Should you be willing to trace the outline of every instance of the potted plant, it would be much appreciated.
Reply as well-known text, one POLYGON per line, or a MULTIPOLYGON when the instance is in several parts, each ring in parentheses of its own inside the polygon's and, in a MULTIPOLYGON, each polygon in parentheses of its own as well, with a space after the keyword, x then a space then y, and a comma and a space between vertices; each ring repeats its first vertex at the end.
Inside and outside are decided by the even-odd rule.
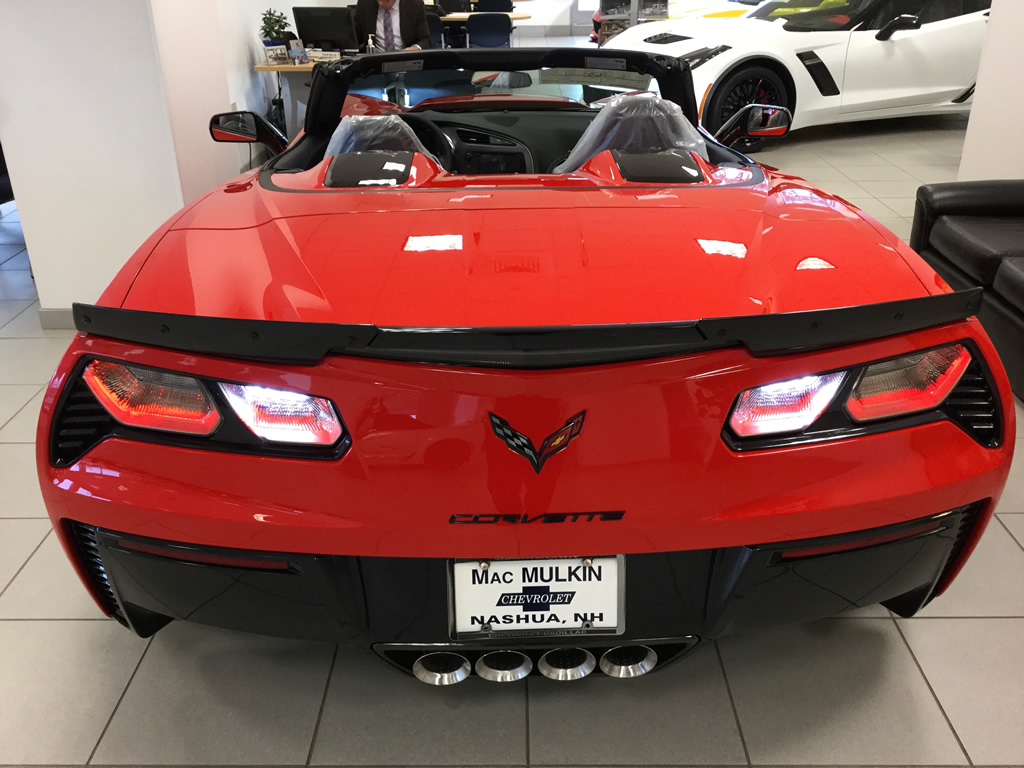
POLYGON ((288 53, 284 38, 290 26, 285 15, 272 9, 268 9, 262 13, 262 20, 260 32, 265 48, 267 62, 273 64, 289 63, 288 53))

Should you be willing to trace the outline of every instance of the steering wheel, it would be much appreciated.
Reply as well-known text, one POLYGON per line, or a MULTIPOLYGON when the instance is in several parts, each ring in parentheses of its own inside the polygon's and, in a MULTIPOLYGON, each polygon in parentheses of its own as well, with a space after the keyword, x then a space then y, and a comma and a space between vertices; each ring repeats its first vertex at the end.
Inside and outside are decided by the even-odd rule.
POLYGON ((426 117, 413 113, 406 113, 399 115, 410 127, 429 149, 433 149, 441 167, 450 172, 454 169, 455 155, 449 138, 439 127, 426 117), (428 144, 424 139, 424 132, 430 140, 428 144), (429 144, 435 145, 431 148, 429 144))

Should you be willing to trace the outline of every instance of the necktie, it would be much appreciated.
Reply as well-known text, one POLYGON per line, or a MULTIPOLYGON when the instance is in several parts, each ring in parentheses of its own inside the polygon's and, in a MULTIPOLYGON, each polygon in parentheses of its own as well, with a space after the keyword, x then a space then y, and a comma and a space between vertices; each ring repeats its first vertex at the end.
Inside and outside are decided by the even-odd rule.
POLYGON ((392 16, 391 9, 383 9, 384 17, 383 21, 384 37, 384 43, 385 51, 392 51, 396 50, 394 33, 392 23, 392 16))

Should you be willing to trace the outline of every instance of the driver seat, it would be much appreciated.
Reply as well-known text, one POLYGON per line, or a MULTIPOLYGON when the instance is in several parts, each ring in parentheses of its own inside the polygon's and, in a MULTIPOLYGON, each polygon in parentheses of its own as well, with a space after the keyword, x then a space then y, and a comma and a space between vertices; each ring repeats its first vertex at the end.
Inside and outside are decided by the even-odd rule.
POLYGON ((611 150, 639 153, 652 153, 675 149, 697 152, 703 159, 708 160, 706 144, 698 129, 689 122, 678 105, 649 93, 639 94, 625 94, 612 98, 589 125, 565 160, 552 169, 552 173, 566 173, 576 171, 601 152, 611 150))
POLYGON ((398 115, 382 115, 380 116, 345 116, 333 133, 325 151, 325 157, 349 153, 382 151, 387 152, 419 152, 439 164, 437 160, 425 147, 410 127, 398 115))

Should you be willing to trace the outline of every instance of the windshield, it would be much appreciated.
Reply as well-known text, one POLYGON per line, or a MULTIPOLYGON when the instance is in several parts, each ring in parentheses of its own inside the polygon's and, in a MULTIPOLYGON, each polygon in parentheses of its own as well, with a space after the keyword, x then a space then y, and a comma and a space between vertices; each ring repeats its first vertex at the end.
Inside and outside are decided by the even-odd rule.
POLYGON ((794 31, 824 31, 845 29, 857 22, 877 4, 877 0, 775 0, 753 11, 748 18, 776 21, 782 19, 786 21, 785 28, 794 31))
MULTIPOLYGON (((572 68, 544 68, 535 70, 513 71, 426 70, 397 72, 355 79, 348 93, 388 101, 404 108, 413 108, 429 100, 449 100, 446 109, 475 109, 471 99, 457 100, 451 97, 495 96, 499 97, 517 96, 525 100, 535 100, 535 107, 594 109, 601 107, 603 101, 618 94, 639 91, 658 93, 658 82, 648 75, 616 70, 572 68)), ((494 102, 477 102, 491 111, 495 108, 494 102)), ((429 103, 423 107, 437 108, 441 104, 429 103)))

